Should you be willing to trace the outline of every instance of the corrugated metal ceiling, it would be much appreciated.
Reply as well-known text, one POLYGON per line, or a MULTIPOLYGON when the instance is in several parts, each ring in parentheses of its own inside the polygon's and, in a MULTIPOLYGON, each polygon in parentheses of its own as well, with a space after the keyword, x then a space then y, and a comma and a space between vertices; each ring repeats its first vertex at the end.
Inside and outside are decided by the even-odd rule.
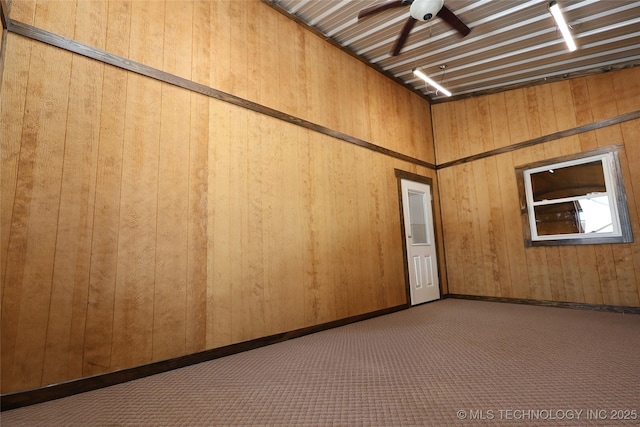
POLYGON ((391 56, 392 48, 409 14, 409 7, 395 8, 358 21, 357 14, 361 9, 385 2, 372 0, 270 0, 266 2, 312 27, 346 49, 434 101, 449 99, 413 75, 413 68, 418 67, 453 93, 454 99, 481 93, 494 92, 508 88, 640 65, 640 1, 618 0, 557 0, 572 30, 578 51, 569 52, 555 23, 548 10, 549 0, 445 0, 445 5, 473 30, 465 39, 439 18, 426 22, 418 22, 411 32, 404 48, 398 56, 391 56))

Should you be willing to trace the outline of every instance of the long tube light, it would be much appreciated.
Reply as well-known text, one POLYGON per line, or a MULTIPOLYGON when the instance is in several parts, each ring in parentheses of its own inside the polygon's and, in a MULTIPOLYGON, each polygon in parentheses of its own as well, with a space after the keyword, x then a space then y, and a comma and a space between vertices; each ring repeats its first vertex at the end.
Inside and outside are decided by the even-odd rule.
POLYGON ((557 25, 561 32, 567 45, 569 51, 572 52, 576 50, 577 48, 570 32, 568 26, 556 1, 554 0, 549 3, 549 10, 555 20, 557 25))
POLYGON ((450 92, 434 81, 425 74, 424 73, 420 68, 415 68, 413 71, 414 75, 422 79, 429 85, 433 86, 437 91, 441 92, 448 97, 452 96, 451 92, 450 92))

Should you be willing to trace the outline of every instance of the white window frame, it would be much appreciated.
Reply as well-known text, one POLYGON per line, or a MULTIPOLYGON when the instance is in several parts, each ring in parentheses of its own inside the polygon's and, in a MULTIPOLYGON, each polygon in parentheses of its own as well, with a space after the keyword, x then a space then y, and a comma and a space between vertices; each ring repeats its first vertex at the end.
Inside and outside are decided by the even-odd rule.
POLYGON ((618 243, 625 243, 633 241, 617 151, 622 146, 612 146, 601 149, 593 150, 576 155, 553 159, 516 168, 521 200, 521 208, 526 246, 593 244, 618 243), (595 196, 603 197, 605 194, 608 198, 613 227, 613 231, 608 233, 581 233, 546 235, 538 235, 534 208, 538 206, 556 204, 589 199, 595 196), (531 180, 531 175, 540 172, 589 163, 600 161, 602 166, 606 189, 605 193, 593 193, 585 195, 538 201, 534 201, 531 180))

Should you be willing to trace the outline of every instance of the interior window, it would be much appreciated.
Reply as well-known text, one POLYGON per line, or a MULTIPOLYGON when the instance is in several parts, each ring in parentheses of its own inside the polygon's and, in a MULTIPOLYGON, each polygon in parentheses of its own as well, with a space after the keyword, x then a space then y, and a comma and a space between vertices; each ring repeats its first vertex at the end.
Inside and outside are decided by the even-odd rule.
POLYGON ((568 158, 555 159, 517 168, 525 234, 525 242, 526 246, 545 245, 614 243, 633 241, 617 152, 617 146, 606 149, 592 151, 568 158))

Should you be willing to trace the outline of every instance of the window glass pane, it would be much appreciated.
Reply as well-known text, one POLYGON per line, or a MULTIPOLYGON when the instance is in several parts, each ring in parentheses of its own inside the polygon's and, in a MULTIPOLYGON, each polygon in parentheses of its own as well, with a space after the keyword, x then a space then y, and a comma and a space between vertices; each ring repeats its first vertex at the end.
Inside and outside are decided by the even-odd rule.
POLYGON ((578 201, 559 203, 534 207, 536 221, 537 235, 542 236, 560 234, 580 234, 603 233, 611 233, 614 231, 608 197, 603 196, 589 199, 582 199, 578 201))
POLYGON ((537 233, 540 236, 562 234, 570 234, 581 233, 581 225, 579 216, 578 207, 575 202, 567 202, 534 207, 537 233))
POLYGON ((583 199, 579 201, 580 207, 580 220, 585 233, 611 233, 614 231, 610 205, 608 197, 603 196, 589 199, 583 199))
POLYGON ((602 193, 606 192, 605 180, 603 171, 602 162, 600 160, 592 162, 555 169, 551 168, 547 170, 530 174, 534 201, 550 200, 568 197, 584 196, 590 193, 602 193))
POLYGON ((426 213, 424 209, 425 203, 425 195, 424 193, 409 191, 408 193, 409 199, 410 223, 412 243, 415 244, 428 244, 426 226, 426 213))

